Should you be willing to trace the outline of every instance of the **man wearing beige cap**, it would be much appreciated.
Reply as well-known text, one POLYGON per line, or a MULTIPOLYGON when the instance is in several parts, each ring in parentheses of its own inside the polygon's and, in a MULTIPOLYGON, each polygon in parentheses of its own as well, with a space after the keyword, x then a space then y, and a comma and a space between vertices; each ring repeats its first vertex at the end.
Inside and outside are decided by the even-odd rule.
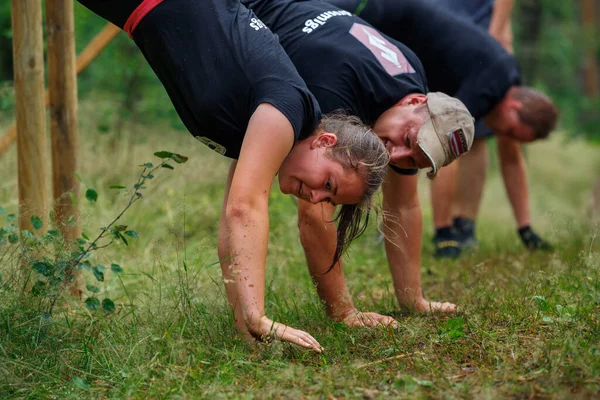
POLYGON ((332 4, 358 15, 386 34, 402 42, 415 52, 424 65, 430 89, 450 94, 460 99, 477 120, 473 147, 468 155, 452 166, 444 169, 430 187, 433 210, 435 258, 454 258, 460 256, 463 249, 475 246, 475 221, 482 197, 487 165, 487 139, 495 135, 503 179, 517 224, 517 232, 526 248, 531 250, 552 248, 531 228, 531 221, 525 159, 520 144, 546 138, 556 125, 558 111, 549 97, 532 88, 521 85, 521 76, 516 59, 511 55, 510 22, 509 17, 512 0, 327 0, 332 4))
MULTIPOLYGON (((422 64, 412 51, 402 44, 382 34, 360 18, 326 3, 289 0, 242 0, 279 37, 281 44, 325 113, 341 109, 360 118, 371 126, 390 152, 390 168, 383 186, 383 211, 386 216, 386 251, 399 304, 419 311, 453 310, 454 304, 426 301, 421 289, 420 266, 422 219, 417 193, 417 168, 430 168, 428 175, 433 178, 440 169, 468 150, 473 142, 474 128, 472 116, 460 101, 441 93, 429 93, 422 64)), ((355 309, 343 275, 341 261, 332 266, 330 261, 336 250, 336 236, 333 222, 334 206, 325 204, 317 206, 299 201, 299 229, 310 272, 330 317, 350 325, 394 324, 393 318, 373 313, 360 313, 355 309)))

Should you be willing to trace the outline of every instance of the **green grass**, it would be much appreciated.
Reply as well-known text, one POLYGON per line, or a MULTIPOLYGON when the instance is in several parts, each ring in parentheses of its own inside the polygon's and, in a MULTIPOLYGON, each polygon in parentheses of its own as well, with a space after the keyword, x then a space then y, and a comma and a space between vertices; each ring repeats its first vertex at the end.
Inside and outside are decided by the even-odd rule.
MULTIPOLYGON (((225 300, 216 253, 216 236, 227 163, 183 132, 166 127, 147 127, 128 121, 120 138, 102 124, 103 109, 110 109, 111 104, 82 103, 80 176, 100 193, 96 204, 82 200, 82 226, 91 237, 124 207, 126 199, 107 188, 113 184, 131 185, 140 171, 135 165, 152 160, 152 153, 163 149, 189 155, 190 161, 172 171, 162 171, 122 221, 140 233, 140 239, 96 253, 97 263, 119 263, 126 271, 120 276, 108 274, 99 297, 110 296, 118 306, 115 313, 89 312, 80 301, 63 300, 49 323, 41 318, 40 301, 8 286, 0 292, 0 398, 483 398, 587 398, 600 396, 600 252, 597 226, 590 223, 588 208, 592 183, 600 174, 599 149, 558 135, 550 141, 528 147, 534 227, 557 246, 553 253, 529 254, 519 243, 509 205, 496 169, 490 173, 478 229, 480 249, 455 262, 436 262, 431 256, 431 213, 426 179, 421 184, 425 223, 422 275, 427 298, 456 302, 460 307, 456 315, 414 315, 398 311, 382 246, 377 244, 374 226, 353 246, 345 271, 357 305, 362 309, 395 315, 401 323, 399 329, 354 329, 328 320, 308 276, 296 226, 295 208, 291 199, 273 190, 271 197, 271 236, 267 275, 266 307, 268 316, 309 332, 327 349, 321 356, 283 343, 249 344, 237 338, 225 300)), ((0 205, 12 212, 17 212, 16 147, 0 157, 0 205)), ((5 282, 14 271, 1 266, 5 282)))

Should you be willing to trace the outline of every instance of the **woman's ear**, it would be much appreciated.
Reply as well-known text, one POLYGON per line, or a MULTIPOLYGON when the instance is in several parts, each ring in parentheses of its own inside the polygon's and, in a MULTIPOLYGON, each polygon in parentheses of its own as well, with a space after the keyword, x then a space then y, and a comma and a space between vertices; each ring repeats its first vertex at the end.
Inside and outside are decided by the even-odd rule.
POLYGON ((426 95, 418 93, 414 93, 406 96, 399 100, 396 104, 396 105, 401 106, 406 106, 423 104, 427 103, 427 99, 428 99, 426 95))
POLYGON ((336 145, 338 140, 336 135, 332 133, 326 132, 321 132, 311 143, 311 149, 323 147, 327 148, 328 147, 332 147, 336 145))

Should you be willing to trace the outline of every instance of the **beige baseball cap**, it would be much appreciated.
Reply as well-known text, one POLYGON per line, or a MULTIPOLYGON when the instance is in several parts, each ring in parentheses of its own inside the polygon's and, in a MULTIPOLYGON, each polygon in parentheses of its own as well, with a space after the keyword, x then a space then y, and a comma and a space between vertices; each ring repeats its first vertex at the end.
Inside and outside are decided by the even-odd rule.
POLYGON ((427 96, 427 105, 430 117, 423 124, 418 132, 417 143, 431 163, 433 169, 426 174, 430 179, 434 178, 439 169, 449 164, 458 157, 470 150, 474 137, 474 120, 470 113, 461 101, 440 92, 429 92, 427 96))

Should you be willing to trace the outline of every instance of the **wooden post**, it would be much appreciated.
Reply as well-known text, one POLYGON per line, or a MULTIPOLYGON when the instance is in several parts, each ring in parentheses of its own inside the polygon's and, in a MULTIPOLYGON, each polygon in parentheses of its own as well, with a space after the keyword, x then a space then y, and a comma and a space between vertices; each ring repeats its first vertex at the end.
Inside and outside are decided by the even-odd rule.
MULTIPOLYGON (((77 74, 84 70, 89 64, 112 40, 121 30, 116 26, 110 23, 103 28, 103 29, 86 47, 79 55, 77 59, 76 66, 77 74)), ((16 125, 13 125, 0 139, 0 154, 4 152, 16 137, 16 125)), ((49 103, 48 93, 46 91, 46 104, 49 103)))
POLYGON ((48 208, 46 184, 47 154, 44 105, 44 72, 42 18, 41 0, 11 0, 12 12, 14 72, 15 82, 16 117, 18 156, 18 181, 20 228, 34 231, 29 220, 32 215, 38 215, 44 222, 44 227, 47 227, 48 215, 48 208))
POLYGON ((79 138, 77 112, 77 83, 74 29, 73 0, 46 0, 47 45, 48 51, 50 127, 51 131, 52 166, 54 208, 57 225, 68 244, 73 242, 80 234, 78 219, 78 206, 72 202, 69 192, 73 194, 75 199, 79 199, 79 182, 75 176, 77 167, 79 138), (75 224, 67 224, 70 218, 74 219, 75 224))

